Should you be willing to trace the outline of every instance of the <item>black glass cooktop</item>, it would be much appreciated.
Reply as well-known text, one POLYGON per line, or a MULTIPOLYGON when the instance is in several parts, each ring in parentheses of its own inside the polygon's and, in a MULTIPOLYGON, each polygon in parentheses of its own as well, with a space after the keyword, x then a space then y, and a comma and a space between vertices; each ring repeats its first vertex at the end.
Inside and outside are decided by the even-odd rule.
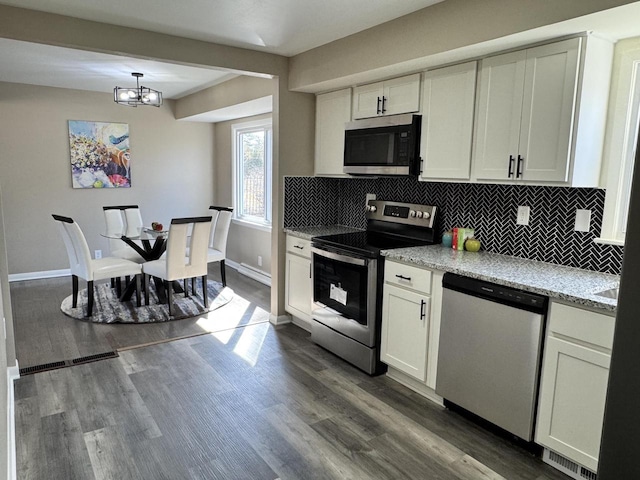
POLYGON ((318 246, 327 246, 345 250, 372 258, 377 258, 382 250, 423 245, 427 245, 433 243, 427 238, 419 238, 402 236, 371 231, 357 232, 314 237, 312 242, 318 246))

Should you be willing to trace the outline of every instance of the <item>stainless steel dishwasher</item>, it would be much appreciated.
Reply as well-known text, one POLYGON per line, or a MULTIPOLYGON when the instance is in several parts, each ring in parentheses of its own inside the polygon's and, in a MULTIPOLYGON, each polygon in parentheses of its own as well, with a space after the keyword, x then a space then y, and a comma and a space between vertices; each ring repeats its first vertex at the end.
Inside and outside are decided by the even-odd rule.
POLYGON ((527 441, 532 441, 543 339, 544 322, 548 301, 546 297, 478 280, 447 273, 443 279, 443 299, 436 386, 436 392, 450 402, 478 416, 527 441))

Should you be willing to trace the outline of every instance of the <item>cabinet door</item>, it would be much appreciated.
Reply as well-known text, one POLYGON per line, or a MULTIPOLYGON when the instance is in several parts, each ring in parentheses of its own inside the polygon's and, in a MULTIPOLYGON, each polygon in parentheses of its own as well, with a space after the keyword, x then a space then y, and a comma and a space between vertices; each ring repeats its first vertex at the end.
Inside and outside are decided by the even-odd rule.
POLYGON ((602 430, 610 361, 610 355, 553 337, 547 337, 540 391, 536 432, 536 442, 557 452, 596 472, 602 430))
POLYGON ((478 110, 476 132, 476 142, 474 150, 474 176, 481 180, 507 180, 516 176, 509 174, 510 157, 514 159, 511 172, 515 171, 515 162, 518 152, 524 83, 526 51, 519 51, 484 59, 481 64, 478 110))
POLYGON ((311 274, 311 261, 296 255, 286 254, 286 271, 285 306, 285 310, 293 315, 311 322, 312 287, 311 274))
POLYGON ((569 161, 571 154, 571 136, 574 114, 574 108, 577 89, 578 56, 580 45, 580 38, 575 38, 561 42, 529 49, 526 54, 526 61, 522 118, 519 148, 519 153, 523 159, 522 174, 520 178, 528 181, 547 182, 564 182, 568 181, 569 161))
POLYGON ((379 116, 382 103, 383 91, 383 85, 381 81, 377 83, 361 86, 353 88, 353 105, 352 116, 353 120, 365 118, 374 117, 379 116))
POLYGON ((390 285, 385 285, 383 296, 382 331, 381 346, 381 361, 423 382, 426 378, 430 304, 430 298, 407 290, 390 285))
POLYGON ((437 179, 461 179, 468 180, 470 176, 470 169, 476 78, 476 61, 441 69, 426 72, 423 87, 423 110, 421 148, 421 155, 423 159, 423 168, 420 180, 437 179))
POLYGON ((316 99, 316 127, 315 150, 315 175, 344 175, 343 168, 345 124, 351 120, 351 89, 345 89, 327 94, 318 95, 316 99))
POLYGON ((383 93, 384 101, 382 110, 382 114, 389 115, 416 112, 420 110, 420 74, 416 74, 394 79, 383 82, 383 93))

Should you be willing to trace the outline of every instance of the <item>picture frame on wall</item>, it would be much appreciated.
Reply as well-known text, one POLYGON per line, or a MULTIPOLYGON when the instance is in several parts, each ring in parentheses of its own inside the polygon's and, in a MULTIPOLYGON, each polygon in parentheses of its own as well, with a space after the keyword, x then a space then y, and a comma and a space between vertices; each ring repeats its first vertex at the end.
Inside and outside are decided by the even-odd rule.
POLYGON ((131 156, 129 138, 129 125, 125 123, 99 122, 76 120, 69 120, 70 158, 73 188, 79 189, 104 188, 131 188, 131 156))

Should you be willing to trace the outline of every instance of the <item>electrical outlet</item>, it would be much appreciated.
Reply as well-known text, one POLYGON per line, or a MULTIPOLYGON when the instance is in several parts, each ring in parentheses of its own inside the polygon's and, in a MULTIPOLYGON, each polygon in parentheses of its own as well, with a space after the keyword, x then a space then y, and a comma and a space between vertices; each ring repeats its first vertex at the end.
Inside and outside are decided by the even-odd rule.
POLYGON ((518 206, 517 219, 517 224, 520 225, 529 225, 530 210, 530 206, 518 206))
POLYGON ((576 214, 574 230, 581 232, 589 232, 590 228, 591 210, 581 209, 577 209, 576 214))
POLYGON ((368 206, 369 201, 372 200, 376 200, 376 198, 377 198, 375 193, 367 193, 366 196, 365 203, 365 207, 368 206))
POLYGON ((94 253, 94 258, 97 259, 101 259, 102 257, 102 251, 100 250, 95 250, 94 253))
POLYGON ((258 266, 260 266, 261 267, 263 262, 262 257, 263 256, 258 255, 257 260, 258 266))

